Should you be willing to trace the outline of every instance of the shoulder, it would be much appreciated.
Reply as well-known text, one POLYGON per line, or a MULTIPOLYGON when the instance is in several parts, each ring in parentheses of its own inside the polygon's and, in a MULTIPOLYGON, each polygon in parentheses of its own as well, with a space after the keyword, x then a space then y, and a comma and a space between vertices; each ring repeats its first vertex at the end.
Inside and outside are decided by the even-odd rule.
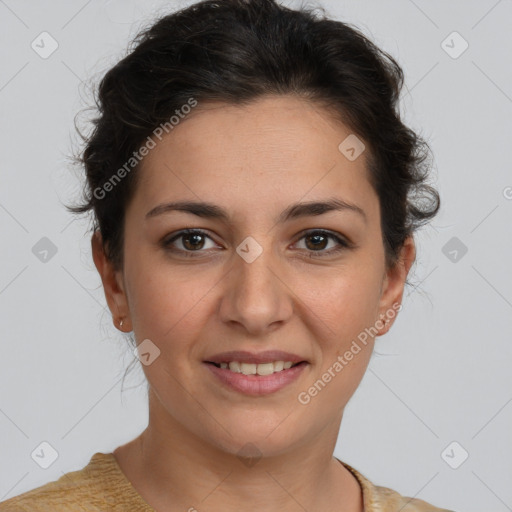
POLYGON ((59 479, 23 493, 0 503, 0 512, 57 512, 73 510, 79 510, 85 512, 98 512, 107 508, 111 511, 115 509, 113 500, 118 482, 118 476, 112 454, 96 453, 92 457, 87 465, 82 469, 64 474, 59 479))
POLYGON ((444 508, 440 508, 423 500, 402 495, 398 492, 392 489, 386 487, 375 485, 356 469, 344 462, 340 461, 355 477, 359 482, 363 492, 364 510, 368 512, 394 512, 398 510, 402 512, 456 512, 444 508))
MULTIPOLYGON (((387 508, 381 509, 386 511, 399 510, 403 512, 454 512, 454 511, 438 507, 421 499, 404 496, 394 490, 384 487, 374 485, 375 494, 379 504, 381 503, 387 508)), ((381 510, 377 508, 374 510, 381 510)))

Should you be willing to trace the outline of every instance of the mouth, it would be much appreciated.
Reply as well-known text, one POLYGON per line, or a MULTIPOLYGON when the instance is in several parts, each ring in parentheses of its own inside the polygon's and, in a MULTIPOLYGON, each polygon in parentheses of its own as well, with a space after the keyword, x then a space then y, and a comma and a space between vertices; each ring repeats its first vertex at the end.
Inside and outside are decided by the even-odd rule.
POLYGON ((228 390, 255 397, 274 393, 290 385, 297 380, 310 364, 307 360, 295 354, 276 350, 269 350, 264 352, 254 353, 243 351, 236 351, 226 352, 209 357, 203 363, 213 377, 215 383, 228 390))
POLYGON ((214 382, 229 390, 248 395, 257 396, 266 395, 279 391, 297 380, 310 364, 305 358, 295 354, 278 350, 267 350, 262 352, 238 351, 225 352, 209 356, 202 362, 214 377, 214 382))
POLYGON ((296 362, 279 360, 277 361, 273 361, 262 363, 252 363, 237 361, 223 361, 218 363, 211 361, 205 361, 205 363, 215 366, 217 368, 230 371, 230 372, 242 374, 246 376, 254 375, 255 376, 266 376, 284 372, 289 369, 294 368, 300 365, 304 365, 308 364, 307 361, 302 361, 296 362))

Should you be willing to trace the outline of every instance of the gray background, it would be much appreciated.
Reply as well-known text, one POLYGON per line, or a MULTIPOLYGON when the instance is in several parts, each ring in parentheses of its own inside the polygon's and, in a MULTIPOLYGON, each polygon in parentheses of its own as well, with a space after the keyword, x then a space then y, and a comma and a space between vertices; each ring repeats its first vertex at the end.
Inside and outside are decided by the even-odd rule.
MULTIPOLYGON (((512 349, 512 236, 512 179, 510 151, 512 130, 511 1, 371 0, 366 2, 322 0, 328 14, 355 25, 402 64, 407 79, 401 106, 405 120, 429 140, 435 156, 434 175, 443 203, 440 215, 417 236, 418 261, 413 270, 414 285, 406 289, 403 309, 391 332, 379 339, 367 373, 346 410, 335 455, 354 466, 373 482, 460 512, 512 510, 512 378, 510 368, 512 349), (452 31, 457 31, 470 45, 464 53, 453 58, 463 47, 452 31), (448 466, 460 464, 466 450, 470 456, 456 469, 448 466)), ((1 232, 0 303, 2 338, 0 364, 0 501, 60 477, 63 473, 82 468, 96 451, 108 452, 137 435, 147 423, 146 390, 141 369, 137 366, 121 387, 123 372, 133 358, 122 335, 112 326, 97 272, 92 264, 87 220, 74 221, 61 204, 78 198, 80 184, 77 171, 71 170, 67 156, 77 141, 72 117, 91 102, 83 82, 90 83, 121 57, 130 38, 157 13, 167 13, 192 2, 73 0, 48 2, 0 0, 0 126, 1 154, 0 225, 1 232), (40 467, 30 455, 44 440, 54 447, 59 456, 47 470, 40 467), (30 45, 45 30, 58 42, 58 49, 44 60, 30 45), (43 261, 38 244, 46 236, 58 250, 43 261)))

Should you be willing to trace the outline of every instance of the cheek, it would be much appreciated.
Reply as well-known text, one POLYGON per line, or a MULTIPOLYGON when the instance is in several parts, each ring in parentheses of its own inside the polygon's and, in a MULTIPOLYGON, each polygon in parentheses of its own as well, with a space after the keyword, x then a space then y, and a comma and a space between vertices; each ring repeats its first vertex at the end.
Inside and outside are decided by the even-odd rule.
POLYGON ((336 340, 338 345, 349 337, 356 336, 362 330, 375 322, 380 298, 380 282, 378 274, 375 268, 360 266, 354 264, 343 268, 331 269, 328 274, 315 278, 311 273, 303 278, 299 286, 303 291, 300 295, 301 300, 305 303, 320 323, 324 324, 328 339, 336 340))
POLYGON ((371 285, 353 277, 355 281, 340 278, 339 281, 331 281, 329 294, 317 295, 309 302, 314 315, 309 315, 316 318, 314 335, 316 344, 315 351, 317 365, 302 392, 300 403, 314 403, 313 407, 318 408, 319 414, 328 416, 333 409, 343 409, 359 385, 366 371, 373 350, 374 340, 369 329, 375 321, 373 310, 377 307, 378 297, 371 285))
POLYGON ((206 271, 196 272, 193 268, 167 264, 162 259, 158 261, 153 257, 144 257, 143 253, 127 262, 126 272, 128 285, 128 292, 134 332, 138 341, 147 338, 163 343, 169 339, 182 339, 181 333, 189 337, 201 327, 201 318, 208 300, 208 291, 212 289, 218 279, 214 279, 206 271))
MULTIPOLYGON (((341 406, 345 404, 358 386, 366 370, 374 345, 374 333, 371 329, 375 322, 380 298, 380 284, 378 270, 361 264, 334 271, 331 275, 337 275, 322 283, 316 282, 315 293, 305 294, 305 301, 311 311, 309 315, 313 320, 317 345, 316 350, 317 359, 320 364, 311 383, 315 388, 312 393, 325 389, 321 402, 328 404, 336 403, 341 406)), ((306 283, 310 285, 314 281, 309 275, 306 283)))

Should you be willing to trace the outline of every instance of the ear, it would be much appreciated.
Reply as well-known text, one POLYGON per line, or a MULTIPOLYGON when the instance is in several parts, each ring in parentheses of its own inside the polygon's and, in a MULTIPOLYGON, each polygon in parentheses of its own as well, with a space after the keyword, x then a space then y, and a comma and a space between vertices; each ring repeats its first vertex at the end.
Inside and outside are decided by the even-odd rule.
POLYGON ((114 325, 120 330, 124 332, 128 332, 132 330, 129 308, 122 275, 121 271, 115 270, 113 265, 106 255, 104 249, 100 231, 96 230, 93 235, 91 240, 91 244, 93 260, 101 278, 107 303, 113 317, 114 325), (121 329, 119 323, 122 319, 123 324, 121 329))
POLYGON ((375 322, 379 331, 378 337, 386 334, 391 327, 401 306, 405 283, 407 276, 416 256, 416 250, 413 237, 409 236, 405 241, 400 253, 398 260, 394 266, 387 270, 382 286, 381 299, 379 305, 379 316, 380 322, 375 322))

